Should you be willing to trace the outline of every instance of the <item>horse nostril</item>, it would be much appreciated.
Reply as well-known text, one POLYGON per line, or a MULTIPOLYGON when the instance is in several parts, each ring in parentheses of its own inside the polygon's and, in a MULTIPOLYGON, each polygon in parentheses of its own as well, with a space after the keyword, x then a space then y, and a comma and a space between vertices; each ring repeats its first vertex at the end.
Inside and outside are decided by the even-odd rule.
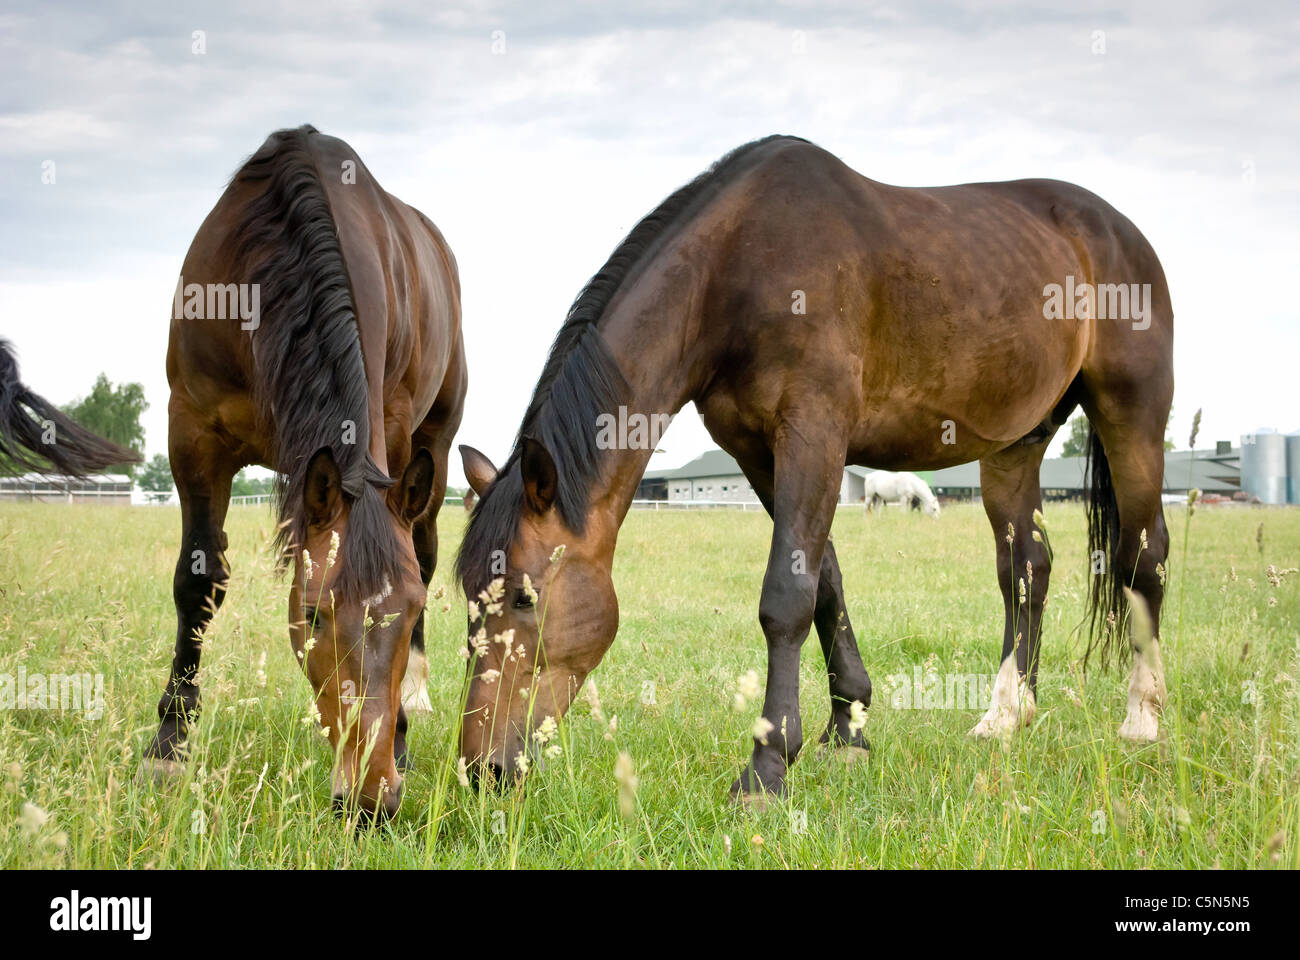
POLYGON ((400 782, 395 788, 388 789, 382 796, 382 804, 378 811, 381 816, 386 819, 395 816, 400 806, 402 796, 403 786, 400 782))
POLYGON ((383 794, 381 803, 375 804, 365 800, 351 802, 342 794, 335 794, 332 798, 332 808, 336 816, 345 818, 352 814, 357 815, 359 824, 368 824, 374 820, 387 820, 396 815, 401 803, 403 786, 399 784, 395 789, 387 789, 383 794))

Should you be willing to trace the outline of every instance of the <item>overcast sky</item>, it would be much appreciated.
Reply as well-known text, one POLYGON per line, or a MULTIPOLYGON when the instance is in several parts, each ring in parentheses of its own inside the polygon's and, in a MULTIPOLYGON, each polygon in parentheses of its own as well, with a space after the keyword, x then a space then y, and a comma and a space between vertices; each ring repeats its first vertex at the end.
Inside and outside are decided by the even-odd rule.
MULTIPOLYGON (((970 2, 658 3, 638 11, 611 4, 365 2, 9 3, 0 14, 0 334, 16 342, 26 382, 60 404, 85 393, 99 372, 146 386, 148 453, 166 451, 165 351, 172 293, 186 247, 231 174, 273 129, 308 122, 351 143, 384 187, 429 215, 443 230, 459 261, 471 382, 460 440, 504 458, 552 337, 576 292, 641 215, 731 147, 774 131, 810 138, 871 178, 909 186, 1039 176, 1074 181, 1100 194, 1140 226, 1165 265, 1176 313, 1175 439, 1184 446, 1193 412, 1203 405, 1202 443, 1265 427, 1299 428, 1300 306, 1297 301, 1300 207, 1300 4, 1285 2, 1043 3, 970 2)), ((654 466, 677 466, 713 444, 689 407, 666 434, 654 466)))

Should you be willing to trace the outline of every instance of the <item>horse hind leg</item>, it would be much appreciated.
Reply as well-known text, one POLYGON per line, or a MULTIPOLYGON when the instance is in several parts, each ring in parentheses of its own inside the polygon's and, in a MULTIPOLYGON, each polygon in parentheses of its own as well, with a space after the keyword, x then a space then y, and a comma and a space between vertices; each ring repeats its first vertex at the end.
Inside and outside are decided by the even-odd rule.
MULTIPOLYGON (((447 463, 451 431, 427 420, 412 436, 412 449, 428 448, 434 459, 434 474, 433 487, 426 512, 413 524, 413 547, 426 593, 436 569, 438 547, 437 518, 445 497, 447 478, 447 463)), ((402 703, 407 713, 427 713, 433 710, 427 689, 429 673, 425 647, 426 609, 422 609, 412 631, 410 656, 401 688, 402 703)))
MULTIPOLYGON (((1111 545, 1110 569, 1102 573, 1129 588, 1145 602, 1150 620, 1150 637, 1133 627, 1131 611, 1127 623, 1133 655, 1126 716, 1118 730, 1119 737, 1138 742, 1149 742, 1158 739, 1160 717, 1166 694, 1158 637, 1164 590, 1164 565, 1167 559, 1169 540, 1161 498, 1164 464, 1163 421, 1167 413, 1160 417, 1160 429, 1138 430, 1106 420, 1102 412, 1088 411, 1096 432, 1092 470, 1107 471, 1114 502, 1101 504, 1102 509, 1118 512, 1118 542, 1111 545)), ((1126 626, 1122 604, 1116 613, 1115 636, 1122 637, 1126 626)), ((1102 596, 1114 596, 1114 590, 1102 589, 1102 596)))
MULTIPOLYGON (((422 609, 412 630, 410 655, 406 672, 401 685, 401 700, 406 713, 431 713, 433 709, 427 690, 429 674, 424 639, 426 610, 422 609)), ((432 508, 413 525, 414 546, 422 580, 427 591, 435 569, 437 549, 436 513, 432 508)))
POLYGON ((974 737, 1001 737, 1031 723, 1036 710, 1036 686, 1043 607, 1048 589, 1051 563, 1047 544, 1034 540, 1033 512, 1041 507, 1039 471, 1047 442, 1030 446, 1015 446, 981 461, 981 495, 996 541, 998 579, 1004 602, 1004 632, 1000 667, 993 684, 992 700, 985 714, 970 732, 974 737))
POLYGON ((445 497, 447 472, 446 467, 449 443, 418 429, 412 438, 412 448, 428 447, 434 458, 434 485, 426 512, 416 520, 412 527, 413 546, 426 596, 425 607, 421 609, 411 633, 409 656, 400 689, 400 701, 394 746, 395 760, 398 769, 404 771, 410 767, 407 745, 408 718, 413 714, 434 712, 428 691, 429 674, 425 638, 427 611, 427 591, 436 568, 438 544, 436 520, 445 497))
MULTIPOLYGON (((422 608, 412 629, 407 667, 400 685, 400 699, 394 737, 394 755, 396 768, 404 773, 409 767, 407 736, 410 715, 434 712, 428 693, 429 672, 425 647, 424 633, 427 610, 422 608)), ((413 525, 414 548, 426 592, 434 571, 437 547, 435 519, 431 511, 413 525)))

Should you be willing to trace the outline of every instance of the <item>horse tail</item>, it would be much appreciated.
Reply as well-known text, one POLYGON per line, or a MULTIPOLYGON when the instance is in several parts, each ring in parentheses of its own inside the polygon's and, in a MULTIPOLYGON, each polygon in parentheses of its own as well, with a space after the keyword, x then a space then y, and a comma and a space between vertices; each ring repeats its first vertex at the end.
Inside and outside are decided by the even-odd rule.
POLYGON ((1108 460, 1100 438, 1090 423, 1087 445, 1086 471, 1090 478, 1087 508, 1089 561, 1092 575, 1087 617, 1089 624, 1089 638, 1084 657, 1085 667, 1094 650, 1098 650, 1104 667, 1107 663, 1115 640, 1121 632, 1124 608, 1123 585, 1121 578, 1116 575, 1114 559, 1120 536, 1120 516, 1108 460))
POLYGON ((20 381, 18 365, 11 343, 0 338, 0 458, 21 469, 79 477, 119 464, 137 463, 142 459, 138 453, 120 446, 79 425, 47 400, 29 389, 20 381))

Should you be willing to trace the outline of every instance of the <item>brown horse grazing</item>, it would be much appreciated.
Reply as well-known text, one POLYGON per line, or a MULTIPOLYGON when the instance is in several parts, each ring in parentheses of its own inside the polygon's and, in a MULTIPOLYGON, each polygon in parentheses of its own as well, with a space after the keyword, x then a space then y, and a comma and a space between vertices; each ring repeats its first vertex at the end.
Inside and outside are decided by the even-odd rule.
MULTIPOLYGON (((803 741, 798 696, 798 653, 811 624, 818 630, 827 666, 832 711, 822 742, 865 748, 852 705, 869 703, 871 688, 847 613, 830 532, 845 463, 891 470, 938 468, 978 459, 1007 615, 994 705, 972 733, 997 734, 1027 722, 1033 710, 1039 634, 1050 555, 1033 537, 1041 461, 1054 431, 1080 403, 1095 429, 1090 538, 1108 560, 1092 599, 1109 613, 1120 584, 1132 584, 1158 623, 1167 537, 1162 512, 1163 439, 1172 393, 1172 310, 1161 266, 1137 227, 1096 196, 1068 183, 1039 180, 903 189, 865 179, 826 151, 796 138, 772 137, 740 147, 669 198, 637 225, 576 300, 554 344, 510 457, 499 472, 478 452, 462 447, 466 475, 481 497, 458 556, 458 572, 468 597, 503 598, 471 625, 472 658, 461 742, 466 760, 513 773, 543 718, 560 716, 614 638, 619 614, 610 574, 616 538, 654 444, 610 443, 609 420, 669 414, 693 400, 714 440, 737 460, 775 523, 758 613, 769 653, 761 738, 732 792, 779 791, 803 741), (1081 293, 1087 289, 1145 296, 1130 319, 1081 293)), ((1160 694, 1158 660, 1137 659, 1126 735, 1154 737, 1160 694)))
POLYGON ((458 426, 467 382, 461 334, 459 281, 454 258, 438 230, 425 216, 384 191, 348 145, 306 126, 272 134, 235 176, 191 243, 177 290, 168 351, 170 461, 182 504, 182 546, 173 584, 178 623, 171 675, 159 705, 160 728, 147 753, 153 767, 166 769, 182 756, 188 725, 200 706, 197 679, 203 632, 224 597, 229 576, 223 527, 234 473, 250 462, 277 469, 282 558, 294 568, 289 612, 291 643, 315 690, 317 710, 339 757, 332 784, 336 801, 359 801, 362 810, 392 813, 400 801, 406 722, 401 696, 404 674, 411 704, 424 692, 423 611, 436 557, 436 516, 444 497, 449 444, 458 426))
POLYGON ((0 466, 11 465, 16 468, 79 477, 119 464, 140 462, 140 455, 101 437, 81 426, 22 383, 12 345, 6 340, 0 338, 0 466))

